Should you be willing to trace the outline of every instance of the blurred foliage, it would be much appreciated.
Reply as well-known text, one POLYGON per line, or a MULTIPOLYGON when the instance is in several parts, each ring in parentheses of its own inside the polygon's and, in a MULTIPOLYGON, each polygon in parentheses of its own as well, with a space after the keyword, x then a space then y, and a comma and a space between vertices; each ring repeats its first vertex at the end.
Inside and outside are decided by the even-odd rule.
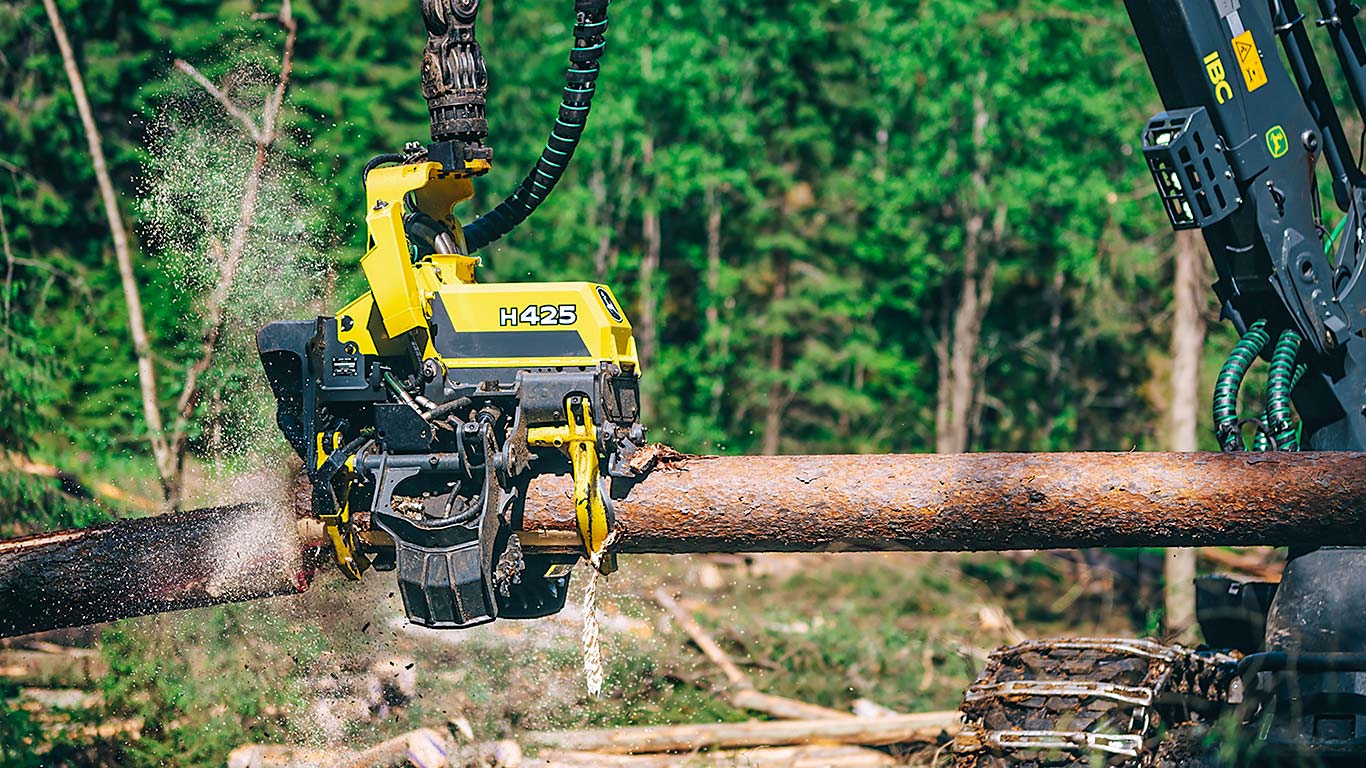
POLYGON ((0 463, 0 537, 17 535, 36 529, 55 529, 87 526, 111 519, 111 509, 95 500, 73 495, 62 488, 61 480, 17 471, 0 463))
MULTIPOLYGON (((41 756, 36 753, 36 747, 43 741, 42 730, 32 719, 30 713, 21 708, 6 706, 0 708, 0 768, 37 768, 44 764, 41 756)), ((9 701, 18 695, 18 686, 6 682, 0 681, 0 701, 9 701)))
POLYGON ((122 738, 110 745, 118 752, 107 761, 121 766, 218 765, 232 748, 249 740, 282 739, 289 714, 301 708, 299 693, 291 684, 293 671, 310 663, 323 651, 316 632, 269 614, 264 606, 226 606, 188 614, 159 617, 141 622, 136 631, 118 626, 103 633, 101 649, 110 669, 100 684, 104 702, 100 717, 142 722, 137 738, 122 738))

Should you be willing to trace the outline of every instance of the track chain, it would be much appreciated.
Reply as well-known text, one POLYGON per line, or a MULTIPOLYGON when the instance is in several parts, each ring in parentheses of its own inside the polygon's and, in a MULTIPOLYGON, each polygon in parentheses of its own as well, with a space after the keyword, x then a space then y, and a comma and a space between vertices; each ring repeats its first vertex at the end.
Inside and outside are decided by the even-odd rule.
POLYGON ((1027 642, 997 650, 963 698, 964 726, 953 744, 957 768, 1089 768, 1102 765, 1111 768, 1195 768, 1206 765, 1198 742, 1202 726, 1225 706, 1242 700, 1234 656, 1133 639, 1070 638, 1027 642))

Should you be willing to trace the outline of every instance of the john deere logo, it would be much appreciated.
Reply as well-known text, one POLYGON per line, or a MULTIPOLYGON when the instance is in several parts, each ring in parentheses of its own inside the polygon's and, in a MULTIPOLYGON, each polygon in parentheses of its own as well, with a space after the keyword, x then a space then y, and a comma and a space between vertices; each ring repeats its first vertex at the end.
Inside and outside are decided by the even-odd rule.
POLYGON ((615 322, 622 322, 623 318, 611 296, 604 287, 598 286, 596 290, 597 293, 603 303, 606 310, 615 322))
POLYGON ((1273 158, 1279 158, 1286 154, 1289 148, 1289 142, 1284 130, 1281 126, 1277 125, 1269 129, 1266 135, 1266 140, 1269 151, 1273 158))

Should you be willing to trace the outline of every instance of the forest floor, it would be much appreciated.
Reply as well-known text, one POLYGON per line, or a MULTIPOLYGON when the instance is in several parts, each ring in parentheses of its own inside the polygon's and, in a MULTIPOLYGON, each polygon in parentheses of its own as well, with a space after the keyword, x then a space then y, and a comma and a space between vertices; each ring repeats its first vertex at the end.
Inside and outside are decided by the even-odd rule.
POLYGON ((15 704, 0 721, 0 765, 222 765, 230 749, 250 741, 327 748, 365 746, 413 728, 462 723, 480 740, 512 737, 527 730, 739 721, 755 716, 726 704, 722 674, 691 644, 653 596, 660 587, 672 594, 742 668, 759 690, 847 712, 861 698, 903 713, 953 709, 993 648, 1026 638, 1071 635, 1155 635, 1162 558, 1156 550, 958 554, 927 553, 723 556, 622 556, 620 570, 598 588, 606 682, 601 698, 588 696, 581 667, 583 568, 576 571, 568 607, 557 616, 527 621, 505 620, 466 631, 432 631, 408 625, 390 573, 372 573, 357 584, 325 571, 306 595, 124 621, 101 628, 53 633, 39 640, 77 648, 60 661, 33 662, 34 655, 62 650, 20 638, 0 651, 0 695, 15 704))

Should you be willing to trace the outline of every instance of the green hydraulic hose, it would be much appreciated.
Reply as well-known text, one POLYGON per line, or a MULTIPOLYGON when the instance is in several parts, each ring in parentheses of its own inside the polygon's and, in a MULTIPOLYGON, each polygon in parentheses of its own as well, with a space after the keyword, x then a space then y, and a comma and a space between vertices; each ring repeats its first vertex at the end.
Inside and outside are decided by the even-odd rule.
POLYGON ((1344 215, 1327 239, 1324 246, 1325 254, 1331 257, 1332 250, 1334 243, 1351 217, 1347 215, 1344 215))
POLYGON ((1257 320, 1249 328, 1233 349, 1222 367, 1216 380, 1214 394, 1213 413, 1216 436, 1223 451, 1239 451, 1245 448, 1240 435, 1237 414, 1237 399, 1240 388, 1247 371, 1270 339, 1265 327, 1265 320, 1257 320))
POLYGON ((1258 452, 1263 452, 1272 450, 1272 444, 1270 436, 1270 430, 1267 423, 1265 412, 1262 418, 1258 420, 1258 429, 1254 438, 1252 446, 1252 450, 1258 452))
POLYGON ((1291 408, 1291 392, 1304 371, 1304 365, 1296 366, 1295 361, 1301 342, 1300 334, 1288 328, 1280 334, 1273 352, 1268 382, 1265 421, 1271 434, 1272 448, 1287 450, 1298 450, 1298 437, 1291 408))

